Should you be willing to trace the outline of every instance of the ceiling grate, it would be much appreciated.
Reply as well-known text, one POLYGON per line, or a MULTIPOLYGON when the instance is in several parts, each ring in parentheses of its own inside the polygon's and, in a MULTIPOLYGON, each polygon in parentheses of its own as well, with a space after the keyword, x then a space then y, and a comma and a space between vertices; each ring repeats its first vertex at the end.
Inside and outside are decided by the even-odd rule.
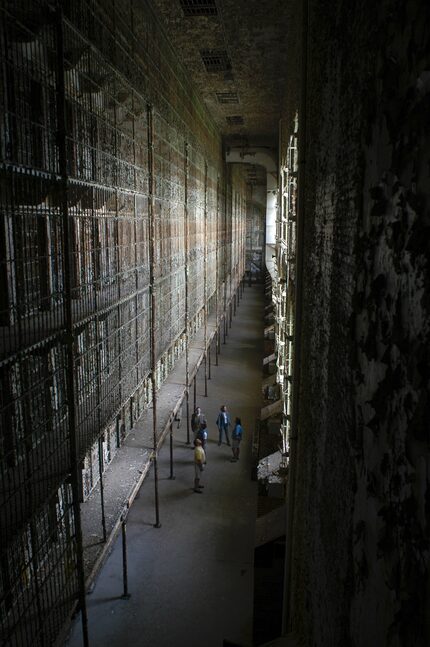
POLYGON ((206 68, 207 72, 223 72, 231 70, 231 63, 228 55, 225 50, 201 50, 200 53, 204 64, 206 68))
POLYGON ((216 96, 219 103, 222 104, 235 104, 239 103, 239 99, 237 93, 235 92, 216 92, 216 96))
POLYGON ((180 4, 182 9, 185 16, 216 16, 218 12, 216 7, 215 0, 180 0, 180 4))
POLYGON ((238 115, 234 115, 230 116, 228 116, 227 115, 226 120, 229 125, 242 125, 244 124, 244 120, 242 116, 238 115))

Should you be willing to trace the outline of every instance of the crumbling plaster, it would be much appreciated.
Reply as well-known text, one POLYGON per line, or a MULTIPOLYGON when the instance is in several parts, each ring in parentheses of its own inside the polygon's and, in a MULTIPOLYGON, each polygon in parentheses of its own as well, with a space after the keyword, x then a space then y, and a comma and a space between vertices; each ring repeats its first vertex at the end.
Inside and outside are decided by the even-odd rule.
MULTIPOLYGON (((309 2, 308 46, 306 184, 303 216, 305 220, 302 333, 299 426, 296 454, 296 487, 293 505, 292 571, 290 619, 304 646, 424 647, 430 644, 429 609, 429 544, 430 458, 429 435, 429 263, 430 220, 429 41, 430 7, 421 1, 352 4, 339 0, 331 4, 309 2)), ((292 130, 292 115, 300 105, 297 85, 285 106, 285 128, 292 130)), ((290 53, 291 67, 300 68, 300 47, 290 53)), ((299 10, 295 29, 301 33, 299 10)))

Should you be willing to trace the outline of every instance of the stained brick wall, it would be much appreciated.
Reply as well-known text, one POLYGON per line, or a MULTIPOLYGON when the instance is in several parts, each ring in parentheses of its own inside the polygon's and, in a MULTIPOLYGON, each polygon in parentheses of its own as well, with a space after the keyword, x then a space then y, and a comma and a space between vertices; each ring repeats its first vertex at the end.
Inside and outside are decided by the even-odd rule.
MULTIPOLYGON (((428 606, 429 514, 429 267, 429 176, 430 38, 428 30, 430 7, 424 1, 397 2, 387 0, 379 3, 310 2, 308 41, 308 80, 303 305, 299 426, 295 465, 294 523, 292 557, 292 623, 305 645, 418 647, 430 644, 430 631, 424 615, 428 606)), ((297 86, 286 101, 284 127, 290 130, 299 95, 297 86)), ((291 64, 299 70, 299 50, 292 47, 291 64)), ((295 32, 301 28, 299 12, 295 32)))

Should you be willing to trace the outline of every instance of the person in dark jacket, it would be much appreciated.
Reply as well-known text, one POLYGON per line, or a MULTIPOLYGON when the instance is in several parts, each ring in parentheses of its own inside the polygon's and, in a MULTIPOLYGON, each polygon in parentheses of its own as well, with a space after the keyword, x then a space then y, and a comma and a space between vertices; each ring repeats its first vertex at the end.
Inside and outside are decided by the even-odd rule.
POLYGON ((191 429, 193 433, 194 441, 198 436, 198 434, 202 425, 205 424, 206 426, 206 419, 200 407, 197 407, 191 417, 191 429))
POLYGON ((222 405, 216 421, 217 426, 219 431, 219 439, 218 446, 220 446, 222 442, 223 431, 226 439, 226 444, 230 446, 230 442, 228 432, 228 427, 230 426, 231 422, 229 414, 228 414, 226 405, 222 405))

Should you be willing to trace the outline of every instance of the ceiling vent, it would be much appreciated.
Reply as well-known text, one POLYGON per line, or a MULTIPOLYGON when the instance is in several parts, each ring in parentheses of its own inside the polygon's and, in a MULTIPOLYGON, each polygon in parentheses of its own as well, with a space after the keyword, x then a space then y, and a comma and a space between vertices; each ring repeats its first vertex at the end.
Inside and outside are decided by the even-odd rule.
POLYGON ((182 9, 185 16, 216 16, 218 12, 216 7, 215 0, 180 0, 180 4, 182 9))
POLYGON ((228 116, 227 115, 226 120, 228 124, 233 126, 238 125, 242 125, 244 124, 244 120, 242 116, 238 115, 234 115, 232 116, 228 116))
POLYGON ((238 104, 239 102, 238 96, 236 92, 216 92, 216 96, 219 103, 222 104, 238 104))
POLYGON ((231 70, 231 63, 227 53, 225 50, 201 50, 200 53, 204 64, 206 68, 207 72, 223 72, 231 70))

